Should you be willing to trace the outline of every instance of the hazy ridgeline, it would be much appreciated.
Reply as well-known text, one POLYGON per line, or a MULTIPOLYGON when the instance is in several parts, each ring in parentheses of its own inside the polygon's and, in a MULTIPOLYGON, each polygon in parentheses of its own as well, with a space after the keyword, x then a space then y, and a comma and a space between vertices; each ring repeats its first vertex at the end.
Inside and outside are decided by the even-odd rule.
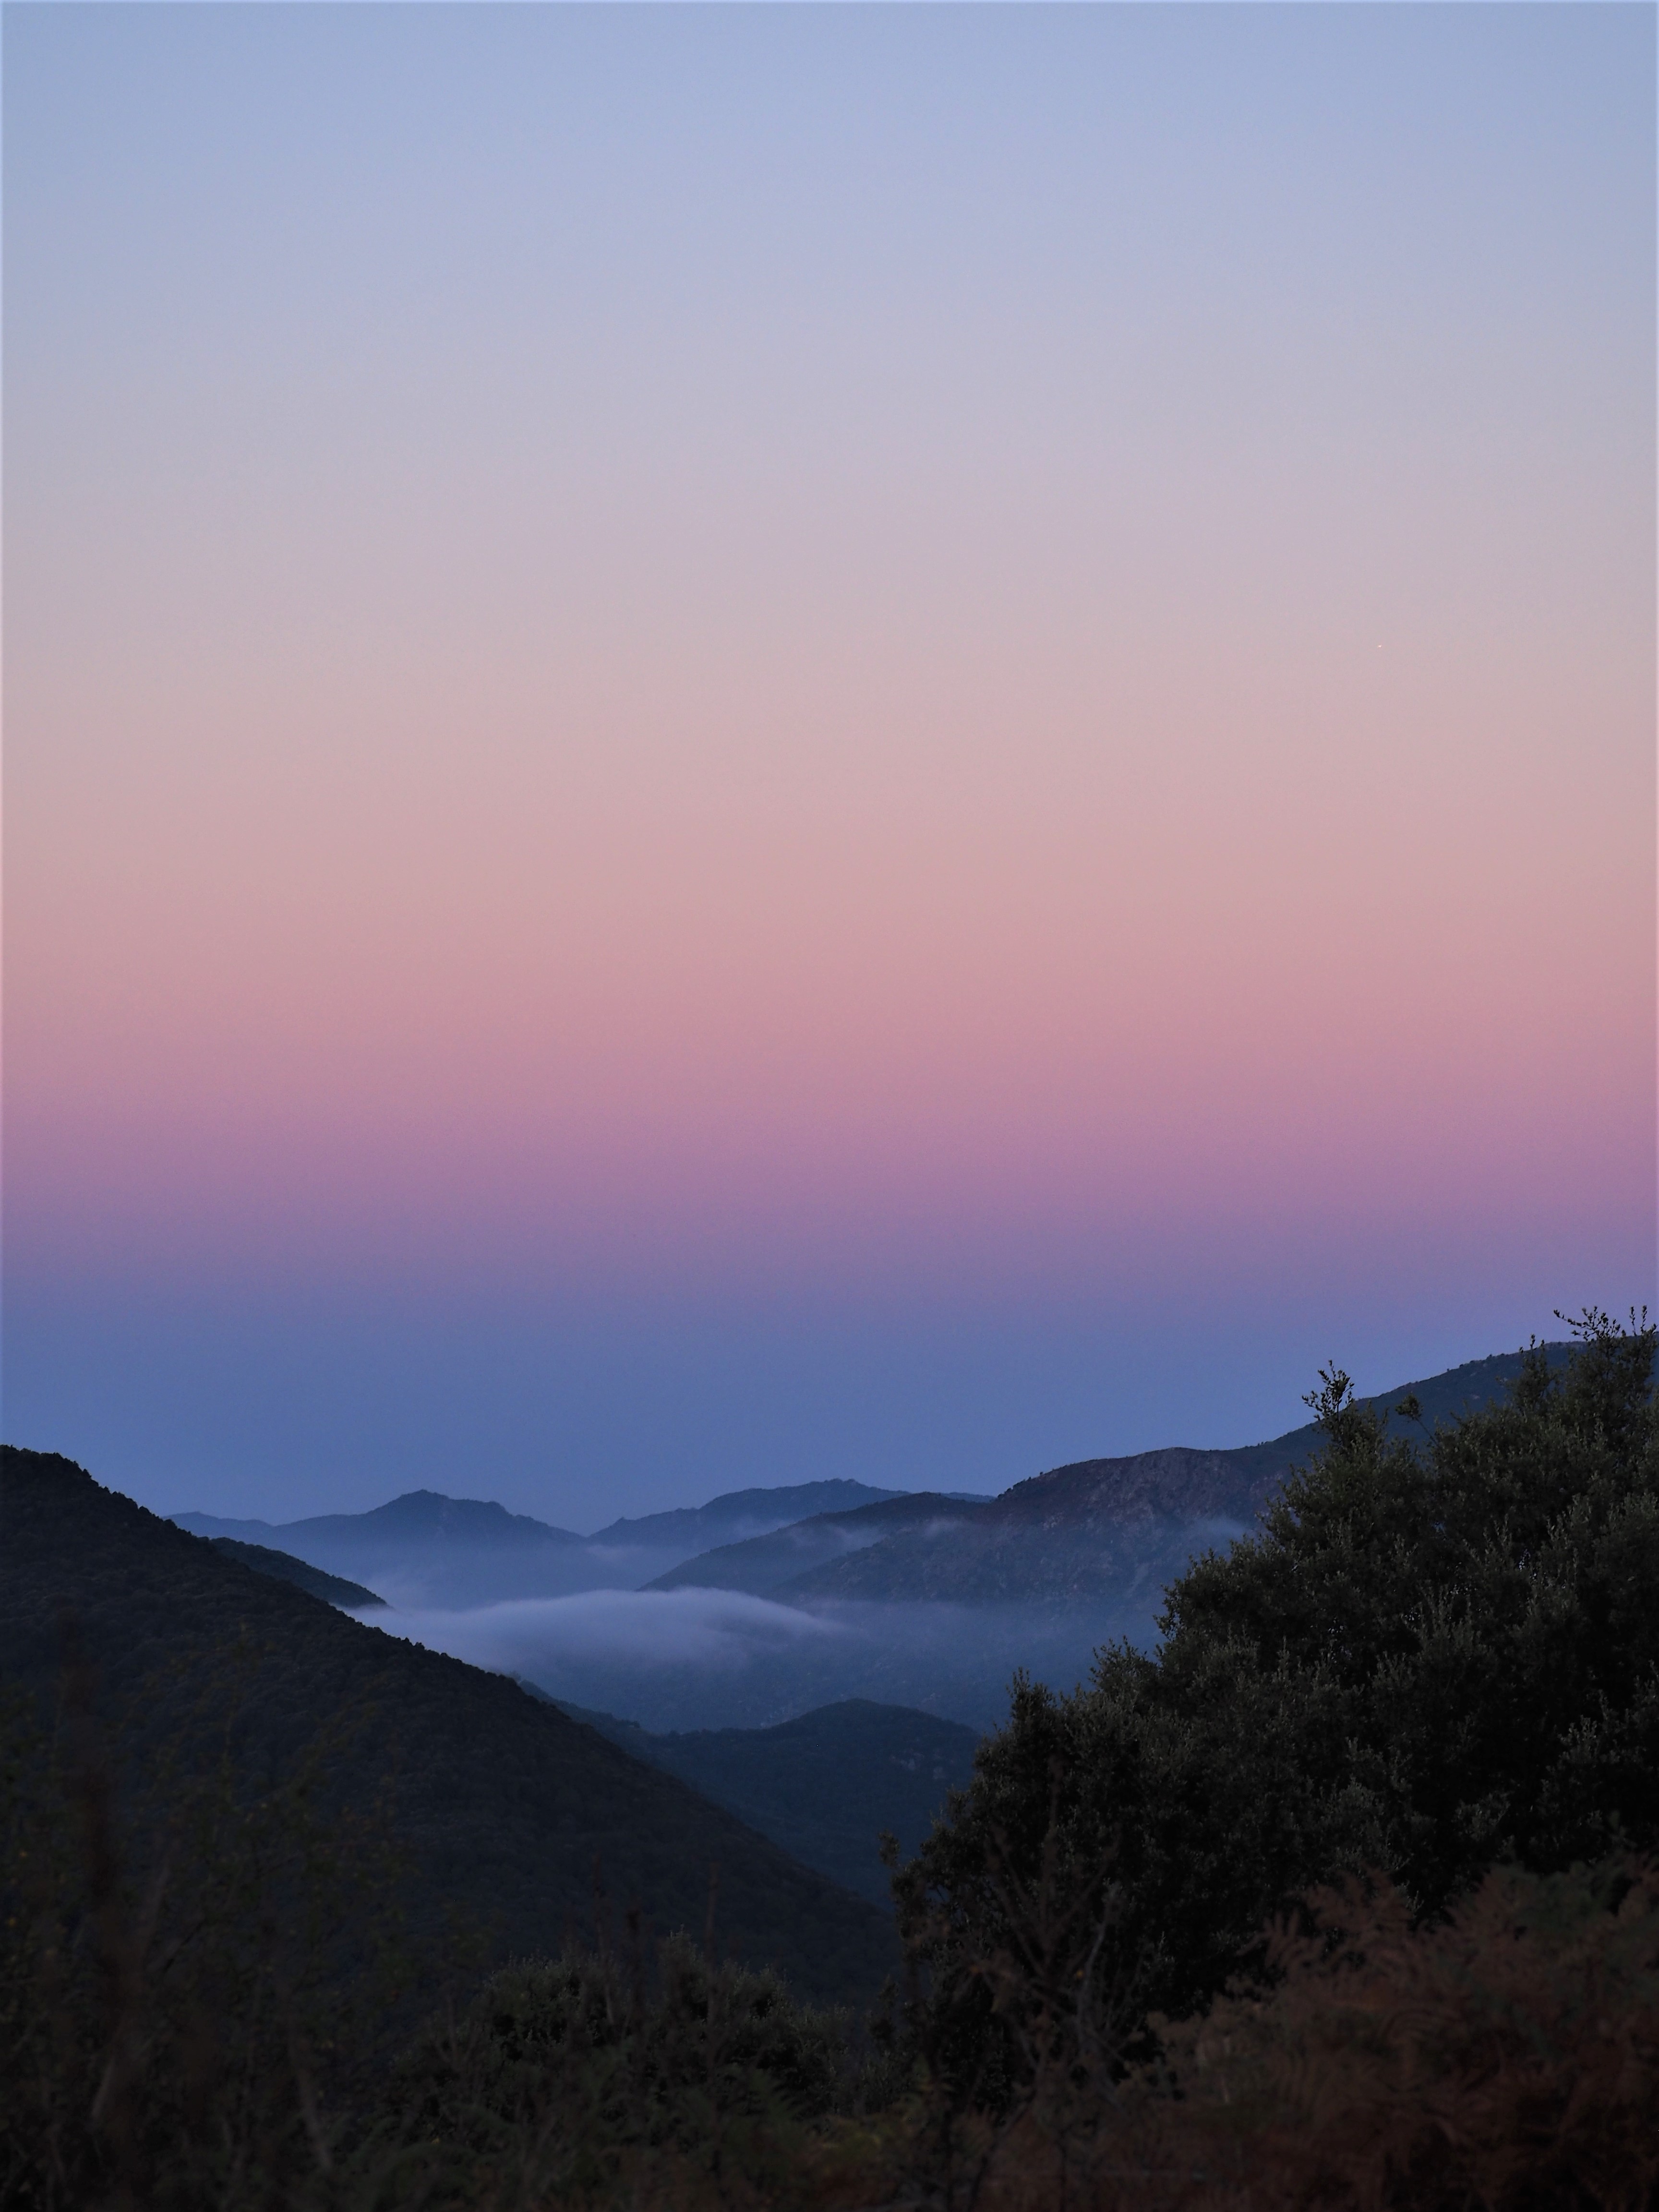
MULTIPOLYGON (((1571 1362, 1523 1356, 1506 1401, 1403 1435, 1326 1376, 1315 1449, 1248 1539, 1201 1560, 1166 1592, 1158 1652, 1108 1650, 1075 1695, 1024 1684, 940 1821, 897 1872, 894 1978, 877 1994, 888 1923, 660 1771, 678 1758, 752 1788, 743 1747, 680 1737, 637 1759, 509 1683, 375 1632, 102 1491, 66 1462, 7 1451, 0 1651, 7 1686, 0 2193, 7 2205, 215 2207, 631 2206, 1123 2208, 1642 2208, 1659 2194, 1659 1435, 1652 1385, 1656 1333, 1589 1316, 1571 1362), (804 2006, 766 1962, 855 2001, 839 2014, 804 2006)), ((927 1741, 916 1717, 887 1716, 910 1757, 927 1741)), ((865 1726, 849 1708, 793 1741, 865 1726)))
MULTIPOLYGON (((952 1493, 892 1494, 848 1480, 733 1493, 696 1509, 617 1522, 586 1538, 485 1503, 416 1492, 366 1514, 327 1516, 279 1526, 180 1513, 179 1524, 209 1535, 279 1548, 391 1601, 378 1625, 430 1647, 532 1682, 563 1703, 616 1715, 654 1732, 764 1727, 848 1698, 913 1706, 982 1730, 1000 1721, 1017 1668, 1062 1690, 1086 1679, 1097 1648, 1121 1638, 1151 1644, 1164 1586, 1197 1554, 1239 1534, 1318 1439, 1306 1425, 1270 1442, 1221 1452, 1173 1448, 1054 1469, 988 1499, 952 1493)), ((1368 1400, 1383 1414, 1413 1394, 1425 1422, 1480 1407, 1519 1370, 1516 1358, 1495 1356, 1368 1400)))

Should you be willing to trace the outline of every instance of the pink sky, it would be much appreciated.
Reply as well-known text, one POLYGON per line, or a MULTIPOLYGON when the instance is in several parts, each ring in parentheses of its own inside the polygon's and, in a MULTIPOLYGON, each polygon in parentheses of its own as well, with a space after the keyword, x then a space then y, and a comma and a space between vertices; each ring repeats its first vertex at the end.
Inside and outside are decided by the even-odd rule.
MULTIPOLYGON (((1653 26, 1643 12, 1591 9, 1446 13, 247 14, 15 15, 7 26, 7 1396, 28 1431, 191 1504, 349 1481, 368 1504, 422 1467, 397 1377, 429 1370, 463 1308, 602 1307, 605 1373, 651 1372, 675 1298, 721 1342, 722 1391, 773 1389, 757 1302, 852 1327, 1029 1333, 1055 1312, 1116 1348, 1002 1378, 998 1435, 1030 1436, 1027 1461, 1292 1422, 1318 1283, 1337 1349, 1419 1373, 1547 1328, 1554 1304, 1649 1296, 1654 1261, 1653 26), (282 1359, 304 1405, 306 1305, 349 1298, 402 1346, 350 1415, 383 1446, 331 1460, 336 1388, 276 1443, 250 1414, 270 1376, 224 1363, 224 1315, 285 1299, 282 1359), (1202 1406, 1141 1382, 1132 1316, 1143 1294, 1220 1363, 1202 1406), (126 1427, 108 1377, 144 1371, 126 1427), (143 1335, 158 1297, 173 1317, 165 1357, 143 1335)), ((730 1423, 720 1398, 664 1382, 661 1443, 622 1443, 600 1401, 526 1369, 503 1436, 453 1484, 568 1517, 601 1480, 643 1506, 681 1495, 666 1439, 730 1423)), ((799 1472, 902 1474, 890 1434, 972 1451, 951 1408, 847 1376, 871 1423, 799 1472)))

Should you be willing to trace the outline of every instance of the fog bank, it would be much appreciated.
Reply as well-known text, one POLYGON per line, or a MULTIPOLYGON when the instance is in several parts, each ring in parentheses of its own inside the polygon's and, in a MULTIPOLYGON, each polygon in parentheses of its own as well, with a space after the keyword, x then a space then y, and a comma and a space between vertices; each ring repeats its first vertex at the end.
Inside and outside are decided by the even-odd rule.
POLYGON ((824 1603, 799 1607, 731 1591, 690 1588, 664 1591, 595 1591, 568 1597, 513 1601, 462 1611, 398 1609, 373 1617, 381 1631, 523 1679, 563 1701, 614 1713, 654 1731, 770 1724, 853 1696, 915 1707, 984 1729, 1006 1717, 1009 1683, 1017 1668, 1064 1691, 1087 1677, 1096 1649, 1121 1635, 1151 1641, 1154 1592, 1144 1605, 1051 1609, 1030 1606, 964 1607, 935 1603, 824 1603))

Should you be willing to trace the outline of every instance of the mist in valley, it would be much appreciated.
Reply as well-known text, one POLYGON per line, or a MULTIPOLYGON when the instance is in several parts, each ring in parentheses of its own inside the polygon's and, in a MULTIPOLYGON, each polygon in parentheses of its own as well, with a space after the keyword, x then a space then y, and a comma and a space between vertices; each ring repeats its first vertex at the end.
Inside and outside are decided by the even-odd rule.
POLYGON ((686 1588, 670 1590, 594 1591, 562 1598, 510 1601, 465 1609, 398 1608, 371 1617, 381 1632, 518 1678, 557 1700, 617 1715, 653 1732, 771 1725, 848 1698, 902 1705, 987 1731, 1006 1718, 1009 1686, 1017 1669, 1064 1690, 1087 1678, 1097 1648, 1124 1637, 1144 1645, 1153 1640, 1159 1591, 1120 1604, 1059 1610, 1023 1604, 969 1607, 929 1602, 817 1602, 796 1607, 731 1590, 686 1588))

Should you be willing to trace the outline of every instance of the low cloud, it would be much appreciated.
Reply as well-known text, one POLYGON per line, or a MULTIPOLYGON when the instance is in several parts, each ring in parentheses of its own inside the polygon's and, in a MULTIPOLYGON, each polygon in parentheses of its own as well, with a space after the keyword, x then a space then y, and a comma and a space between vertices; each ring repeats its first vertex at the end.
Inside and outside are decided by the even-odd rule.
POLYGON ((548 1681, 574 1667, 652 1672, 666 1666, 728 1672, 809 1641, 820 1644, 846 1632, 833 1620, 743 1593, 694 1587, 664 1591, 593 1590, 562 1597, 511 1600, 464 1610, 413 1608, 366 1616, 385 1632, 484 1667, 548 1681))
POLYGON ((492 1670, 514 1675, 572 1705, 612 1713, 655 1730, 764 1726, 848 1697, 918 1707, 983 1728, 1006 1718, 1009 1681, 1017 1668, 1064 1690, 1087 1676, 1096 1648, 1123 1633, 1148 1640, 1157 1588, 1128 1604, 1053 1609, 1028 1606, 963 1607, 934 1602, 816 1601, 808 1608, 738 1592, 689 1587, 660 1591, 592 1591, 568 1596, 507 1601, 465 1610, 411 1608, 367 1616, 380 1629, 492 1670))

